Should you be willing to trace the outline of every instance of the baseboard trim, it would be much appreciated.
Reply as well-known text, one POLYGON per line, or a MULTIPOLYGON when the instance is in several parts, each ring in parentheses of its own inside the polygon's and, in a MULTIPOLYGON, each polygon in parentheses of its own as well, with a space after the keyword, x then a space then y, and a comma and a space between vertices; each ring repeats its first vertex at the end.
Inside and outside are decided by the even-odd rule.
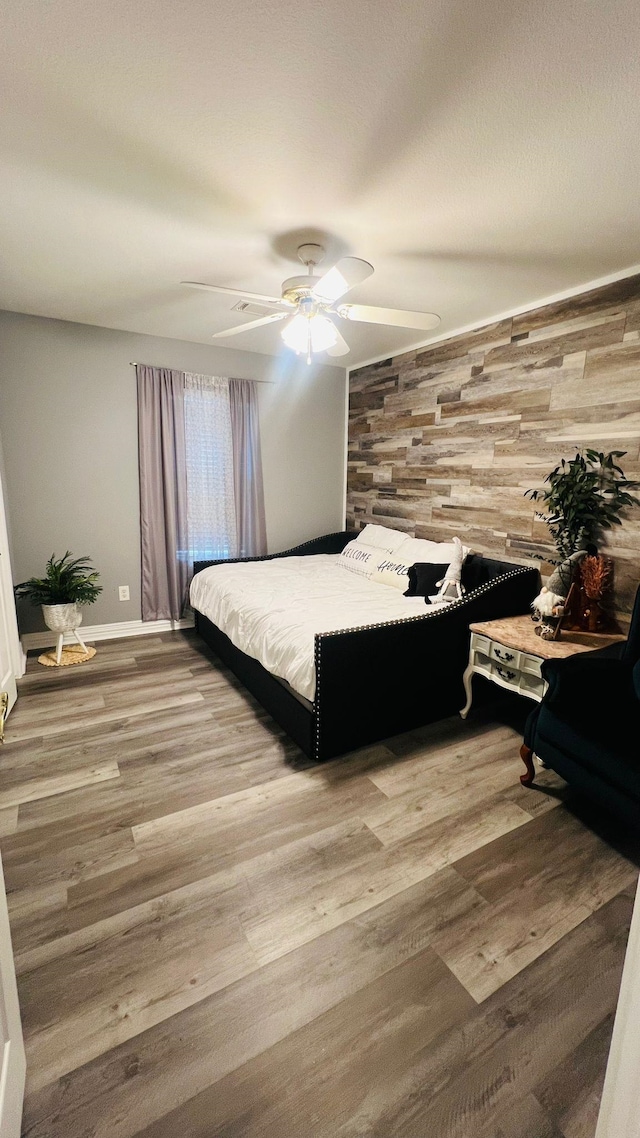
MULTIPOLYGON (((84 641, 100 641, 128 637, 158 634, 193 627, 194 623, 193 615, 183 619, 175 621, 170 619, 145 622, 141 620, 136 620, 91 626, 83 625, 78 629, 84 641)), ((24 652, 54 646, 56 642, 56 634, 49 631, 34 633, 26 633, 22 636, 21 641, 24 652)), ((72 634, 64 637, 64 643, 76 643, 72 634)))

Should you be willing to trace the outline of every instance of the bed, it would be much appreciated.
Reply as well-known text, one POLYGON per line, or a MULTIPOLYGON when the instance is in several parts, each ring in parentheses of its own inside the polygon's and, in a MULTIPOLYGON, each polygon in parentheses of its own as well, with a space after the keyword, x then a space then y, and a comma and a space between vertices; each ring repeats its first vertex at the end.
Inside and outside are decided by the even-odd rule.
POLYGON ((404 597, 402 590, 360 578, 337 564, 353 547, 354 532, 342 531, 318 538, 279 554, 221 562, 196 562, 190 593, 198 633, 311 759, 324 760, 457 712, 464 703, 462 675, 468 661, 469 623, 524 613, 539 590, 539 570, 471 555, 465 564, 467 594, 455 603, 434 607, 425 603, 424 596, 404 597))

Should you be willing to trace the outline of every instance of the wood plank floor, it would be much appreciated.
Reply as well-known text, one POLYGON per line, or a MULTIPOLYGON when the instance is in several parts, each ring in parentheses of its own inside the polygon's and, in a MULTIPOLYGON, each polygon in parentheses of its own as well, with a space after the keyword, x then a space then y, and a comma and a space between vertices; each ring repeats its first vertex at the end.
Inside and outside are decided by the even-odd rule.
POLYGON ((518 733, 505 719, 476 712, 466 724, 454 718, 318 767, 309 762, 191 632, 102 643, 94 660, 82 667, 52 670, 31 660, 0 756, 0 832, 28 1060, 28 1080, 23 1133, 30 1138, 463 1138, 593 1138, 639 862, 634 839, 575 799, 552 772, 541 772, 538 790, 519 786, 518 733))

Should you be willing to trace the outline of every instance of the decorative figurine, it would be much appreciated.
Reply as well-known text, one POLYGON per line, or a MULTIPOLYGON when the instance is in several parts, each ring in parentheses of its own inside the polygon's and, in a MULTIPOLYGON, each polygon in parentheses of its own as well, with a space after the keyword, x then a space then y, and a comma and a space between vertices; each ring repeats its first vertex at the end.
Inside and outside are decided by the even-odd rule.
POLYGON ((545 640, 552 640, 557 639, 561 619, 564 613, 565 603, 565 597, 552 591, 546 585, 532 603, 532 619, 540 622, 535 630, 536 634, 545 640))
POLYGON ((455 553, 442 580, 437 582, 438 593, 431 599, 432 603, 439 602, 451 603, 462 598, 465 592, 461 579, 462 568, 465 558, 464 547, 457 536, 452 539, 455 546, 455 553))

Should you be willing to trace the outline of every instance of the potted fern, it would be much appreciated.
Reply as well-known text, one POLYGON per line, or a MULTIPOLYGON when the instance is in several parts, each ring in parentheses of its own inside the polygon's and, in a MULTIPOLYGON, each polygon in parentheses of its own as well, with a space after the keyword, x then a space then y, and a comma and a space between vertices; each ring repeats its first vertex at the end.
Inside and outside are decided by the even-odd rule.
POLYGON ((45 625, 58 636, 57 657, 59 663, 62 647, 63 638, 66 633, 72 633, 86 652, 86 647, 77 632, 82 620, 81 606, 94 603, 102 591, 102 587, 98 585, 99 575, 90 563, 88 556, 72 559, 71 554, 68 550, 59 560, 53 553, 46 565, 44 578, 33 577, 15 587, 15 596, 28 598, 32 604, 41 606, 45 625))

